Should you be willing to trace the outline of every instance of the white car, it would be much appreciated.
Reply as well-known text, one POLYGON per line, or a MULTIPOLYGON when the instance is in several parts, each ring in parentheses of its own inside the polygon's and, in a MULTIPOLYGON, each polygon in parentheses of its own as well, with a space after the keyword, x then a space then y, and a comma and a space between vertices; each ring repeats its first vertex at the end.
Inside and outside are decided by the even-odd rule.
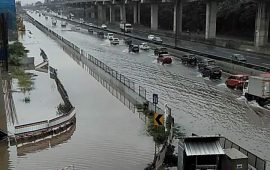
POLYGON ((152 40, 156 37, 154 35, 148 35, 148 40, 152 40))
POLYGON ((107 29, 107 26, 104 24, 102 24, 101 27, 103 29, 107 29))
POLYGON ((145 50, 149 50, 150 48, 150 46, 146 43, 141 43, 139 46, 140 49, 145 50))
POLYGON ((75 30, 79 31, 80 29, 80 25, 76 25, 75 28, 75 30))
POLYGON ((93 27, 93 24, 91 23, 87 24, 92 27, 93 27))
POLYGON ((119 45, 119 39, 117 38, 113 38, 113 40, 111 42, 112 45, 119 45))
POLYGON ((79 18, 81 19, 79 20, 80 24, 81 24, 85 23, 83 18, 79 18))
POLYGON ((109 40, 113 40, 114 36, 114 34, 113 33, 109 33, 108 32, 107 37, 109 40))

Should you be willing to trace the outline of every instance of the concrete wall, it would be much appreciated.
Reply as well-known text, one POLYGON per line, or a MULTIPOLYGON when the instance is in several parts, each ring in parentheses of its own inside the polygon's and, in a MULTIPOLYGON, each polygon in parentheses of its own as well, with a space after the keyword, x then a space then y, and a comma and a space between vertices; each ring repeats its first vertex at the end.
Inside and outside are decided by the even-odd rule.
MULTIPOLYGON (((7 131, 7 125, 6 110, 4 98, 4 92, 2 84, 3 85, 1 70, 0 72, 0 130, 6 133, 7 131)), ((1 135, 0 138, 1 140, 1 135)))

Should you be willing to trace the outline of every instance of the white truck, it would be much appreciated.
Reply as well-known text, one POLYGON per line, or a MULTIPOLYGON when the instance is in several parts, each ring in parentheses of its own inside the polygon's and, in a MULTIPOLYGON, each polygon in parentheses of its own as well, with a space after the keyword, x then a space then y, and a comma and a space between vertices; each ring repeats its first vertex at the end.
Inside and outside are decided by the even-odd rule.
POLYGON ((133 28, 131 24, 127 23, 125 23, 121 22, 120 25, 120 30, 123 32, 132 32, 133 28))
POLYGON ((243 94, 248 101, 250 101, 255 100, 260 106, 264 106, 270 104, 270 75, 268 74, 262 74, 260 77, 256 76, 250 76, 248 81, 244 84, 243 93, 243 94))

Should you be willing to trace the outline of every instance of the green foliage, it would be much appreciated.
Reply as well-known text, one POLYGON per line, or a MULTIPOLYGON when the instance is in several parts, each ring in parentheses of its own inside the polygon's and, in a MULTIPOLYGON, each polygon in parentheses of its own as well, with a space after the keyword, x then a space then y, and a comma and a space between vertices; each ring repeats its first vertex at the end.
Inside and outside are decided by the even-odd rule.
POLYGON ((26 50, 26 49, 23 45, 23 44, 17 41, 13 43, 14 44, 9 45, 9 63, 10 65, 19 66, 22 59, 27 57, 28 50, 26 50))
POLYGON ((157 145, 159 145, 163 144, 166 140, 169 134, 169 131, 165 132, 165 127, 163 126, 155 126, 154 123, 154 117, 151 117, 149 120, 148 127, 147 125, 147 130, 148 134, 152 136, 154 141, 155 141, 157 145))
POLYGON ((20 89, 23 93, 31 91, 33 88, 33 84, 34 84, 32 80, 31 81, 32 74, 30 73, 25 73, 25 72, 22 68, 16 67, 15 67, 11 69, 11 77, 17 79, 18 79, 18 85, 20 88, 20 89))

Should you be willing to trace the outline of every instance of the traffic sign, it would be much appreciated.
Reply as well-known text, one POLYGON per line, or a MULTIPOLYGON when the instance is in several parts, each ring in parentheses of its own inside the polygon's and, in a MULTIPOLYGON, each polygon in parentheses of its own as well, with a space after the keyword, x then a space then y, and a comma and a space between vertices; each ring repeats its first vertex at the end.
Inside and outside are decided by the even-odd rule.
POLYGON ((154 113, 154 125, 158 126, 163 125, 164 125, 164 115, 162 114, 154 113))
POLYGON ((158 94, 153 94, 153 104, 158 104, 158 94))

